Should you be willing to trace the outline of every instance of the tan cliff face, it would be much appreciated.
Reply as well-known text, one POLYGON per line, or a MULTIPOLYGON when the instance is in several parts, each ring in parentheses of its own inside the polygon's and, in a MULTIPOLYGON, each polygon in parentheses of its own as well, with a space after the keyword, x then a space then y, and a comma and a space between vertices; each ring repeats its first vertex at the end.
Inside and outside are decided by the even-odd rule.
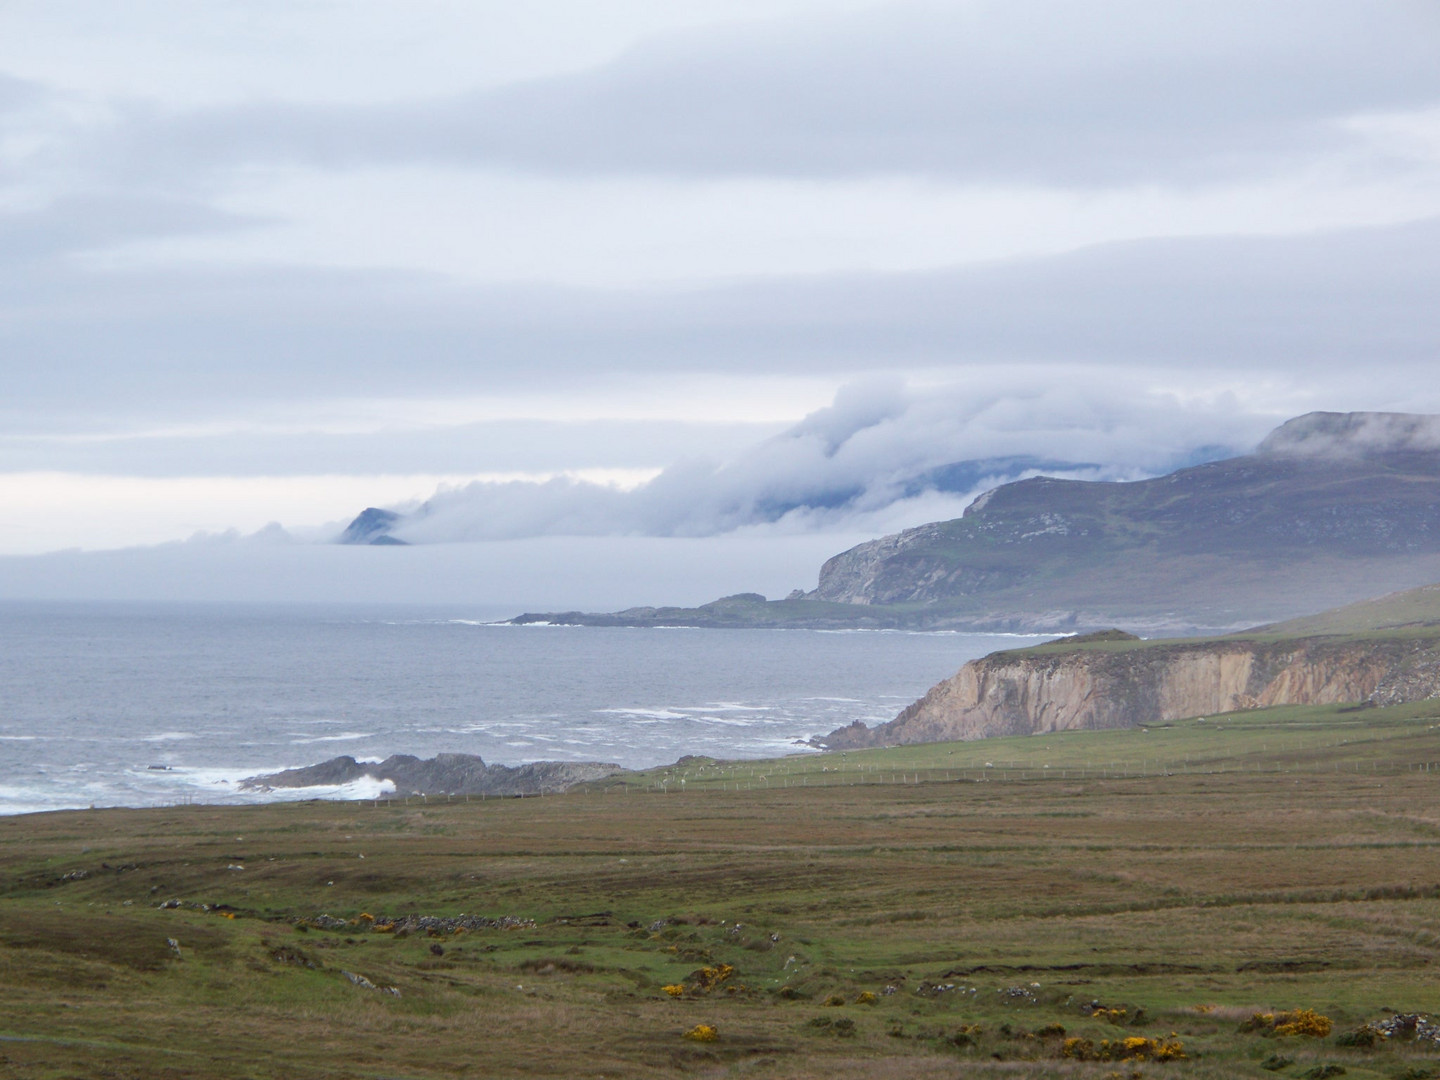
POLYGON ((997 653, 968 663, 887 724, 870 729, 852 725, 820 741, 831 748, 889 745, 1085 729, 1109 729, 1272 705, 1360 702, 1387 704, 1440 696, 1440 639, 1355 640, 1316 638, 1282 641, 1136 642, 1110 648, 1045 649, 997 653))

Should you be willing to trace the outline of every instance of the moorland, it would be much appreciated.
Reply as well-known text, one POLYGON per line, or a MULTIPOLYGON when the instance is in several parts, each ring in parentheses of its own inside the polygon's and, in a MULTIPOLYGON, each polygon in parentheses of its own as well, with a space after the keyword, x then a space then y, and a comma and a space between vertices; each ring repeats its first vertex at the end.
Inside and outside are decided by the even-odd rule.
POLYGON ((1114 730, 909 746, 744 763, 692 759, 543 798, 433 799, 69 811, 0 819, 0 1076, 13 1077, 1015 1077, 1289 1077, 1416 1078, 1440 1075, 1440 1047, 1405 1017, 1440 1007, 1440 701, 1386 707, 1286 707, 1114 730))

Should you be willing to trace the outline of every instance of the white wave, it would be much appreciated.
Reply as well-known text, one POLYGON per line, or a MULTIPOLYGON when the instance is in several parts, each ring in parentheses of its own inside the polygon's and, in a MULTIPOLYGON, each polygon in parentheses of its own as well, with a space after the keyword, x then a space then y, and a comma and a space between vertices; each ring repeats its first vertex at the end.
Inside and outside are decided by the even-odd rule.
POLYGON ((298 788, 277 789, 263 793, 268 800, 289 801, 311 799, 333 799, 353 801, 379 798, 394 793, 396 789, 394 782, 388 779, 380 780, 368 776, 340 785, 320 785, 298 788))
POLYGON ((682 720, 690 718, 687 714, 666 708, 607 708, 594 710, 597 714, 643 718, 654 720, 682 720))
POLYGON ((157 743, 173 741, 190 740, 198 737, 195 733, 170 731, 143 736, 141 741, 149 743, 157 743))
POLYGON ((743 711, 748 712, 764 712, 773 711, 774 706, 754 705, 748 705, 732 702, 714 702, 702 706, 682 707, 682 711, 695 712, 743 711))
POLYGON ((291 745, 304 745, 344 741, 351 741, 359 739, 373 738, 376 733, 344 732, 333 735, 319 736, 289 740, 291 745))

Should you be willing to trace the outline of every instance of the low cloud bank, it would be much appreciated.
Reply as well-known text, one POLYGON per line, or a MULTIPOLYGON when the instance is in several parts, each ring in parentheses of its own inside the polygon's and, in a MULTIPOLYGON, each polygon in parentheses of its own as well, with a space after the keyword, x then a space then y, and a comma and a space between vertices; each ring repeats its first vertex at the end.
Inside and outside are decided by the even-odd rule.
POLYGON ((1039 383, 1032 389, 958 387, 922 388, 895 382, 870 382, 844 387, 831 405, 727 462, 687 460, 673 464, 648 482, 628 490, 559 477, 545 482, 475 483, 441 490, 419 505, 392 507, 400 516, 383 531, 390 539, 419 544, 561 535, 600 536, 703 537, 758 530, 770 534, 847 531, 876 533, 957 515, 975 495, 1002 482, 1039 473, 1089 479, 1132 479, 1247 451, 1275 424, 1278 418, 1246 412, 1224 396, 1196 405, 1174 395, 1135 392, 1106 382, 1083 386, 1073 379, 1039 383))

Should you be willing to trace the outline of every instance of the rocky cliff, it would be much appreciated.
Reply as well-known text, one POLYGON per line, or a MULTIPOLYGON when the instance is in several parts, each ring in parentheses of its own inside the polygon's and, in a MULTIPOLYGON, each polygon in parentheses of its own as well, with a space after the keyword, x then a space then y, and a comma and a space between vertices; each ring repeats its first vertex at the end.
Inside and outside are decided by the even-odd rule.
POLYGON ((1440 634, 1430 632, 1389 637, 1242 638, 1149 642, 1115 632, 1023 650, 996 653, 968 663, 886 724, 868 729, 856 723, 817 741, 830 750, 1029 734, 1066 730, 1122 728, 1175 719, 1272 705, 1349 703, 1392 704, 1440 696, 1440 634))

